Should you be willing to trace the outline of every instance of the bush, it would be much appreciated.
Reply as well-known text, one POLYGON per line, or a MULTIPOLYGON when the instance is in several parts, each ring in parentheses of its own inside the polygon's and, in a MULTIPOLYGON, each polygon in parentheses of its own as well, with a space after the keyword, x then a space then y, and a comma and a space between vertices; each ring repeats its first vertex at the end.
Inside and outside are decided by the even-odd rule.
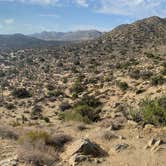
POLYGON ((63 113, 60 114, 60 119, 67 121, 71 120, 74 121, 78 121, 88 123, 95 122, 99 120, 100 118, 99 114, 100 112, 99 106, 101 105, 100 101, 96 99, 92 96, 91 97, 87 96, 86 97, 84 96, 81 100, 76 103, 71 111, 67 111, 63 113))
POLYGON ((2 126, 1 124, 0 129, 0 137, 7 139, 12 139, 17 140, 19 137, 19 135, 17 131, 15 131, 17 130, 13 128, 8 126, 2 126))
POLYGON ((151 79, 151 84, 154 86, 161 85, 165 83, 165 78, 161 75, 156 75, 158 76, 153 76, 151 79))
POLYGON ((60 90, 51 90, 53 91, 49 91, 47 95, 49 96, 47 97, 59 97, 61 94, 63 97, 64 93, 60 90))
POLYGON ((16 108, 16 106, 12 103, 5 103, 5 107, 9 110, 12 110, 16 108))
POLYGON ((48 133, 44 131, 30 131, 26 133, 20 139, 20 148, 18 152, 18 155, 19 159, 23 161, 27 164, 31 164, 34 166, 53 165, 59 160, 59 158, 53 147, 47 145, 46 142, 50 139, 51 135, 48 133))
POLYGON ((128 89, 129 87, 127 83, 125 82, 117 81, 117 85, 120 89, 124 91, 128 89))
POLYGON ((78 95, 82 93, 85 89, 85 88, 81 82, 81 80, 77 79, 79 80, 76 80, 71 89, 71 92, 76 95, 78 95))
POLYGON ((61 105, 59 107, 60 111, 64 112, 65 111, 71 108, 71 105, 69 103, 65 102, 61 103, 61 105))
POLYGON ((32 109, 31 115, 32 119, 37 119, 42 117, 43 107, 40 105, 35 105, 32 109))
POLYGON ((144 123, 151 124, 158 126, 165 126, 166 124, 166 98, 165 96, 163 97, 157 98, 153 100, 151 99, 147 99, 143 100, 140 104, 140 108, 136 112, 132 114, 133 120, 139 121, 143 121, 144 123))
POLYGON ((16 88, 18 89, 14 89, 12 93, 12 95, 18 98, 28 98, 32 96, 30 92, 24 88, 16 88))

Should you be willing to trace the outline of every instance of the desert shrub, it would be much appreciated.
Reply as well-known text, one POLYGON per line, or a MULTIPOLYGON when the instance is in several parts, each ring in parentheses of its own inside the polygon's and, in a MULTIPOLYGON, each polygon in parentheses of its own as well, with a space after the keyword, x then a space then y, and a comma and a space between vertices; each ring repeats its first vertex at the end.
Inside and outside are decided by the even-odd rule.
POLYGON ((145 123, 152 124, 158 126, 165 126, 166 124, 166 98, 165 96, 163 97, 157 98, 153 100, 151 99, 146 99, 142 100, 140 104, 140 108, 134 112, 135 111, 131 111, 133 112, 132 116, 134 120, 139 121, 141 121, 145 123))
POLYGON ((91 96, 92 97, 87 96, 85 97, 84 97, 74 105, 73 109, 60 114, 60 119, 67 121, 78 121, 88 123, 95 122, 99 120, 100 118, 99 114, 100 112, 99 106, 101 105, 100 101, 91 96))
POLYGON ((18 154, 19 160, 23 161, 27 164, 30 164, 34 166, 53 165, 59 160, 59 156, 58 155, 55 151, 53 147, 47 145, 46 143, 48 139, 52 136, 47 132, 43 131, 29 131, 22 136, 19 141, 20 143, 20 147, 18 151, 18 154))
POLYGON ((161 69, 160 73, 163 75, 166 75, 166 67, 162 68, 164 69, 161 69))
POLYGON ((161 75, 155 75, 157 76, 153 76, 151 79, 151 84, 154 86, 161 85, 165 83, 165 78, 161 75))
POLYGON ((129 72, 129 76, 134 79, 139 79, 140 77, 140 70, 136 69, 137 70, 132 70, 129 72))
POLYGON ((51 122, 49 121, 51 120, 47 117, 43 117, 43 120, 47 123, 51 122))
POLYGON ((17 140, 19 138, 19 134, 16 129, 12 128, 13 127, 5 126, 1 125, 0 128, 0 137, 7 139, 12 139, 17 140))
POLYGON ((43 130, 31 130, 33 131, 28 131, 23 135, 21 136, 19 140, 20 146, 18 150, 18 154, 19 160, 23 161, 26 164, 30 164, 34 166, 41 166, 46 165, 50 166, 55 165, 59 162, 59 153, 62 152, 63 148, 65 144, 72 140, 72 139, 69 135, 63 134, 59 134, 51 135, 50 133, 43 130))
POLYGON ((76 95, 78 95, 82 93, 85 89, 85 87, 82 83, 80 79, 77 79, 74 83, 71 89, 71 92, 76 95))
POLYGON ((144 80, 149 79, 153 74, 151 71, 147 70, 142 70, 142 71, 137 69, 135 70, 133 70, 129 71, 129 76, 134 79, 138 79, 142 78, 144 80))
POLYGON ((112 139, 116 139, 119 137, 115 135, 112 131, 107 129, 108 130, 106 130, 101 133, 101 137, 106 140, 109 141, 112 139))
POLYGON ((60 90, 50 90, 52 91, 48 91, 47 95, 49 96, 47 97, 58 97, 62 95, 63 97, 64 93, 60 90))
POLYGON ((5 107, 9 110, 12 110, 16 108, 16 106, 12 103, 5 103, 5 107))
POLYGON ((122 90, 124 91, 128 89, 129 87, 127 83, 125 82, 117 81, 116 85, 122 90))
POLYGON ((28 98, 32 96, 31 94, 27 89, 23 88, 17 88, 13 90, 12 95, 18 98, 28 98))
POLYGON ((97 99, 93 96, 84 95, 81 99, 82 100, 80 100, 74 105, 76 106, 83 105, 87 105, 91 107, 95 108, 101 105, 101 101, 100 103, 99 99, 97 99))
POLYGON ((65 102, 61 103, 59 107, 60 111, 64 112, 65 111, 71 108, 71 105, 69 103, 65 102))
POLYGON ((31 115, 32 119, 37 119, 42 117, 43 107, 40 105, 36 105, 32 108, 31 115))
POLYGON ((82 105, 78 106, 74 108, 73 109, 73 110, 65 112, 66 113, 60 114, 60 119, 62 119, 66 121, 77 121, 82 122, 89 123, 93 121, 93 122, 99 120, 99 116, 97 111, 94 109, 86 105, 82 105))
POLYGON ((144 80, 148 79, 153 76, 153 73, 152 72, 148 70, 145 70, 140 72, 140 77, 144 80))
POLYGON ((50 137, 46 140, 46 144, 55 148, 55 150, 59 150, 57 151, 62 150, 63 150, 64 145, 72 140, 72 137, 68 135, 64 134, 56 134, 50 137))
POLYGON ((51 84, 49 84, 48 83, 47 88, 49 91, 53 91, 55 88, 55 86, 51 84))
POLYGON ((36 149, 35 150, 31 149, 25 147, 24 149, 23 147, 19 150, 18 155, 19 160, 23 161, 27 164, 33 166, 41 166, 46 165, 50 166, 52 165, 56 165, 56 164, 59 160, 58 156, 53 154, 50 154, 50 152, 46 152, 51 150, 47 149, 43 150, 45 151, 38 149, 40 150, 36 149))

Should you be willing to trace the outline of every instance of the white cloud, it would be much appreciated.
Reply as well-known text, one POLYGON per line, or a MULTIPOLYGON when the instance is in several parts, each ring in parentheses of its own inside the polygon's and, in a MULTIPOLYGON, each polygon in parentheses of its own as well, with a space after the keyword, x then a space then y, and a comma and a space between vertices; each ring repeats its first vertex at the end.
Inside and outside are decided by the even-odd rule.
POLYGON ((14 23, 15 21, 15 20, 11 18, 7 18, 9 19, 5 19, 4 22, 3 20, 4 24, 9 25, 14 23))
POLYGON ((86 7, 93 11, 104 14, 117 15, 133 17, 137 18, 141 17, 145 17, 149 16, 156 15, 164 17, 166 16, 166 0, 0 0, 1 1, 15 2, 19 2, 29 4, 47 5, 60 6, 69 6, 76 5, 82 7, 86 7))
POLYGON ((80 6, 84 7, 88 7, 89 6, 88 1, 89 0, 75 0, 75 3, 79 5, 80 6))
POLYGON ((110 14, 126 16, 137 17, 145 17, 154 15, 165 16, 166 14, 166 1, 164 0, 115 0, 117 1, 111 0, 100 0, 100 4, 96 11, 100 13, 106 14, 110 14))
POLYGON ((39 16, 44 17, 51 17, 60 18, 60 16, 56 14, 39 14, 39 16))

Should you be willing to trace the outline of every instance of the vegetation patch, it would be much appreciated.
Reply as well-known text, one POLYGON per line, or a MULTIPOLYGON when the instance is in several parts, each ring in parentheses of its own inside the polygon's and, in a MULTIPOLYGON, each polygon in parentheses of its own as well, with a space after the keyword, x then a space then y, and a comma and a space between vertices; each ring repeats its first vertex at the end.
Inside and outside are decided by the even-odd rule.
POLYGON ((140 108, 137 110, 136 111, 132 110, 130 114, 132 117, 132 119, 138 122, 142 122, 146 124, 152 124, 158 126, 166 126, 166 96, 162 96, 164 97, 157 98, 152 100, 153 99, 146 99, 142 100, 140 104, 140 108))
POLYGON ((101 104, 99 100, 91 96, 92 97, 88 96, 84 97, 74 105, 72 109, 69 111, 64 112, 60 114, 60 119, 67 121, 78 121, 87 123, 96 122, 100 119, 99 112, 100 114, 100 109, 99 107, 101 104))
POLYGON ((12 95, 15 97, 23 99, 23 98, 27 98, 32 97, 32 94, 25 88, 17 88, 13 90, 12 95))

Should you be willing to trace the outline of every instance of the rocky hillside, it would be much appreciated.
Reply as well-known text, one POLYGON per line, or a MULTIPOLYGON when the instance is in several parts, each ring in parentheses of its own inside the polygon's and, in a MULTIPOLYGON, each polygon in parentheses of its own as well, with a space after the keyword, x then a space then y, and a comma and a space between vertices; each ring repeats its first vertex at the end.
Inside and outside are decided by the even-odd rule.
POLYGON ((102 36, 98 40, 87 43, 85 47, 91 49, 97 50, 98 52, 105 53, 113 53, 113 52, 122 54, 131 53, 136 53, 143 49, 144 48, 151 48, 155 49, 155 47, 161 45, 165 45, 166 43, 166 19, 160 18, 155 16, 153 17, 147 18, 139 21, 133 22, 135 23, 125 25, 121 25, 114 29, 110 32, 106 33, 102 36))
POLYGON ((40 33, 36 33, 29 36, 36 37, 34 38, 50 41, 82 41, 95 39, 101 36, 102 34, 103 33, 95 30, 85 30, 83 31, 67 32, 66 33, 60 32, 49 32, 45 31, 40 33))
POLYGON ((0 161, 0 165, 5 166, 25 166, 29 165, 36 166, 55 166, 59 165, 66 166, 153 166, 165 166, 166 160, 166 53, 165 30, 165 20, 157 17, 152 17, 134 23, 130 25, 123 25, 108 33, 96 40, 58 47, 37 48, 18 50, 14 50, 10 52, 0 51, 0 161))

